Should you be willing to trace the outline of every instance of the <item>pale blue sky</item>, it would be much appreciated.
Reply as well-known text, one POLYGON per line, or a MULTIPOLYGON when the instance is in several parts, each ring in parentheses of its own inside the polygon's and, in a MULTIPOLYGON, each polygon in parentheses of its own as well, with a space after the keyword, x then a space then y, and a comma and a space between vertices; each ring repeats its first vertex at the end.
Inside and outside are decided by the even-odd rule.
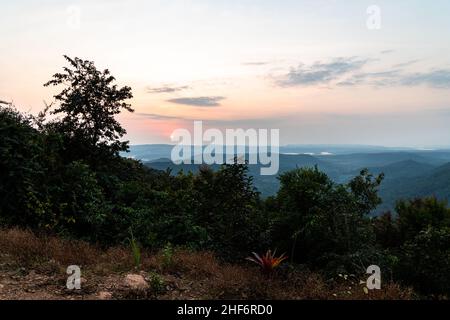
POLYGON ((171 131, 178 127, 189 127, 193 119, 204 120, 208 125, 221 128, 232 127, 280 128, 282 143, 354 143, 410 146, 450 145, 450 1, 390 0, 381 1, 349 0, 260 1, 254 0, 193 0, 127 1, 111 0, 33 1, 0 1, 0 99, 13 101, 22 110, 36 113, 43 107, 43 100, 51 101, 52 92, 41 85, 64 65, 63 54, 94 60, 101 67, 109 68, 121 83, 132 86, 135 96, 132 102, 136 110, 136 114, 120 116, 132 143, 149 143, 168 142, 171 131), (380 29, 371 30, 367 26, 367 9, 374 4, 380 9, 380 29))

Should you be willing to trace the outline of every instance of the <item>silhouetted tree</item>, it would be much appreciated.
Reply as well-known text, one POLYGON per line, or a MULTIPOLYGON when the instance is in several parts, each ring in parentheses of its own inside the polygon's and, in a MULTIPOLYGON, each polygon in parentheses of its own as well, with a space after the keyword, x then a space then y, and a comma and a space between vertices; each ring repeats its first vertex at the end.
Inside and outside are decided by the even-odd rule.
POLYGON ((125 130, 115 118, 123 109, 132 112, 134 111, 126 100, 132 98, 131 87, 125 86, 120 88, 114 83, 115 79, 108 70, 98 71, 93 62, 76 58, 71 58, 64 56, 71 66, 63 68, 64 72, 53 75, 53 79, 43 85, 46 86, 54 86, 65 85, 64 89, 54 97, 59 104, 51 113, 56 115, 63 114, 62 119, 54 124, 66 139, 69 160, 84 160, 94 166, 102 161, 98 158, 105 158, 117 156, 120 151, 127 151, 129 142, 120 140, 126 132, 125 130))

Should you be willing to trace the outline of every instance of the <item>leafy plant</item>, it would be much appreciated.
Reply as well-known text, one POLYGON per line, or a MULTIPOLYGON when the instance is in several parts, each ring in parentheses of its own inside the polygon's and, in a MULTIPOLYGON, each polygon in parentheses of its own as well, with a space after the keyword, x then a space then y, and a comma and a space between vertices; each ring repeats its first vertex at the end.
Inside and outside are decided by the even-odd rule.
POLYGON ((282 262, 288 258, 284 253, 278 257, 274 256, 276 255, 276 249, 272 254, 272 250, 268 250, 265 255, 261 256, 254 252, 252 254, 255 256, 246 258, 248 260, 257 264, 261 267, 263 273, 266 274, 270 274, 273 272, 275 268, 279 266, 281 262, 282 262))
POLYGON ((162 250, 163 262, 163 268, 166 268, 164 269, 170 268, 173 264, 173 260, 174 250, 172 245, 170 242, 166 244, 162 250))
POLYGON ((129 240, 133 256, 134 263, 136 268, 139 268, 141 264, 141 251, 139 245, 134 236, 132 231, 130 229, 131 238, 127 239, 129 240))
POLYGON ((165 291, 165 282, 163 278, 158 274, 154 272, 153 272, 149 274, 150 285, 152 290, 155 295, 159 294, 165 291))

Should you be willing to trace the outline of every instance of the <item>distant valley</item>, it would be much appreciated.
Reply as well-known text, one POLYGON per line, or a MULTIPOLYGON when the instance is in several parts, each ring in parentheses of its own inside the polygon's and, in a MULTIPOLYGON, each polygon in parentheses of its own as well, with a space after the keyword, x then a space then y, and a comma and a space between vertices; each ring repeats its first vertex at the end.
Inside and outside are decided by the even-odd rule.
MULTIPOLYGON (((280 173, 299 167, 312 167, 316 165, 336 182, 343 183, 355 176, 364 168, 368 168, 371 173, 375 174, 384 173, 385 177, 379 192, 383 202, 376 211, 380 212, 393 209, 397 200, 403 198, 410 198, 434 195, 440 199, 450 200, 450 149, 426 150, 421 150, 405 148, 393 148, 366 146, 339 145, 293 145, 280 147, 280 173)), ((173 145, 141 145, 131 146, 129 153, 122 155, 140 160, 149 167, 160 170, 171 169, 174 175, 181 170, 197 172, 199 165, 189 164, 175 165, 170 160, 170 155, 173 145)), ((254 177, 254 184, 263 197, 267 197, 276 193, 279 187, 277 176, 260 176, 260 165, 249 165, 250 174, 254 177)), ((219 165, 213 165, 212 169, 217 169, 219 165)))

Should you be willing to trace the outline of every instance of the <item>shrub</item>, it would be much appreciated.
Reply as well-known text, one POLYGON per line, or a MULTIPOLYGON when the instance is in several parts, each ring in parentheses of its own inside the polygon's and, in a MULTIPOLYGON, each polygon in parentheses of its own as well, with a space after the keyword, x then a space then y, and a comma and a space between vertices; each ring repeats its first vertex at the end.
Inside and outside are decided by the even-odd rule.
POLYGON ((399 259, 399 263, 395 271, 397 279, 408 285, 412 285, 419 291, 426 294, 435 294, 450 295, 450 228, 446 227, 440 228, 429 227, 429 228, 421 232, 411 240, 407 241, 400 249, 399 259))
POLYGON ((173 257, 174 255, 174 250, 172 245, 170 244, 172 243, 167 243, 162 250, 163 264, 164 265, 162 265, 164 269, 168 269, 172 267, 174 263, 173 257))
POLYGON ((446 201, 440 201, 433 197, 427 198, 419 198, 408 201, 398 201, 396 207, 396 211, 398 215, 397 223, 402 242, 404 242, 412 239, 420 232, 425 230, 429 227, 441 227, 450 226, 450 210, 446 201))
POLYGON ((150 287, 152 291, 152 293, 156 296, 162 293, 166 290, 165 282, 163 278, 158 274, 154 272, 151 272, 149 276, 149 279, 150 287))
POLYGON ((336 184, 325 174, 321 172, 316 167, 298 169, 284 173, 279 177, 281 185, 276 198, 275 213, 273 214, 272 233, 276 245, 289 253, 293 261, 307 263, 316 268, 326 268, 332 265, 336 268, 351 265, 345 259, 358 251, 367 250, 373 246, 375 240, 370 222, 365 216, 380 203, 377 194, 377 189, 382 180, 382 176, 374 178, 367 171, 363 171, 347 185, 336 184))

